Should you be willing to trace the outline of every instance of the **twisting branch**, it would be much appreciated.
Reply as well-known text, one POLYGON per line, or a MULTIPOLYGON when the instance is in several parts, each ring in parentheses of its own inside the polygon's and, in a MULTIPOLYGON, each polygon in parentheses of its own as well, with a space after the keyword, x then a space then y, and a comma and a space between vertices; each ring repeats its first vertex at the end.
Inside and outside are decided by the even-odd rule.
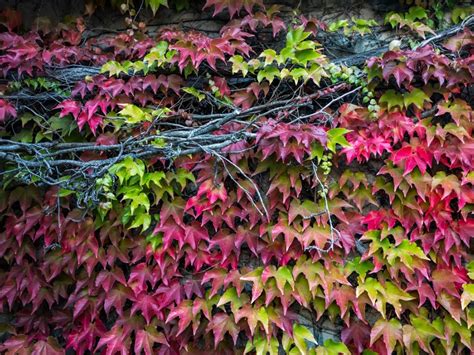
POLYGON ((458 25, 449 28, 425 40, 415 47, 415 49, 425 46, 433 42, 438 42, 443 40, 456 34, 461 31, 465 28, 469 28, 474 27, 474 15, 471 15, 465 19, 458 25))
MULTIPOLYGON (((321 253, 326 253, 331 251, 339 240, 341 236, 340 232, 334 227, 331 217, 332 217, 329 207, 329 204, 327 198, 326 193, 322 194, 325 206, 325 211, 320 214, 326 213, 328 217, 328 221, 330 229, 330 240, 328 248, 321 248, 315 245, 309 246, 305 248, 306 251, 311 250, 316 250, 321 253)), ((313 175, 315 179, 319 186, 324 193, 325 187, 322 182, 319 178, 317 174, 317 165, 312 161, 312 167, 313 175)))
MULTIPOLYGON (((0 174, 17 174, 18 178, 31 182, 32 178, 42 184, 66 186, 76 189, 86 189, 92 185, 90 182, 105 175, 111 166, 127 158, 139 159, 157 156, 172 160, 181 155, 212 152, 219 154, 221 162, 225 162, 224 155, 218 153, 224 148, 242 140, 251 140, 255 138, 260 118, 276 116, 280 112, 291 113, 289 121, 294 124, 319 114, 330 116, 326 109, 345 101, 360 89, 351 88, 346 84, 340 84, 332 87, 323 88, 312 93, 304 93, 301 87, 294 90, 290 88, 277 86, 268 101, 243 110, 229 104, 221 105, 209 99, 209 113, 181 99, 176 105, 176 114, 152 123, 152 128, 159 127, 161 132, 154 134, 150 133, 150 129, 141 134, 112 145, 98 145, 94 142, 82 143, 21 143, 0 138, 0 163, 3 170, 0 174), (228 133, 217 132, 223 127, 232 122, 238 123, 241 129, 228 133), (80 159, 80 155, 88 152, 100 153, 103 158, 85 161, 80 159), (193 128, 177 123, 184 118, 193 120, 193 128), (161 139, 165 145, 159 146, 152 144, 155 139, 161 139), (180 114, 181 108, 187 104, 186 117, 180 114), (65 176, 70 176, 68 181, 61 178, 65 176), (321 108, 315 110, 315 102, 321 108)), ((45 74, 70 88, 86 75, 95 75, 101 72, 99 68, 80 65, 65 67, 46 67, 45 74)), ((61 94, 22 92, 15 95, 0 96, 16 102, 17 109, 26 108, 33 110, 32 102, 47 110, 47 106, 65 98, 61 94)), ((440 41, 459 32, 464 28, 474 26, 474 16, 470 16, 460 24, 433 36, 420 44, 421 46, 440 41)), ((227 78, 230 85, 248 84, 253 78, 227 78)), ((201 77, 187 79, 198 89, 205 84, 205 79, 201 77)), ((364 60, 377 53, 371 51, 356 55, 364 60)), ((335 61, 351 64, 351 58, 347 57, 335 61)))
MULTIPOLYGON (((36 143, 29 143, 17 142, 5 139, 0 139, 0 162, 13 164, 11 171, 22 171, 25 176, 33 176, 46 185, 58 185, 78 188, 76 179, 91 181, 104 176, 111 166, 126 158, 140 159, 156 156, 160 156, 171 160, 179 156, 204 152, 216 154, 226 147, 241 140, 250 140, 255 138, 258 127, 255 123, 262 117, 267 117, 279 112, 297 107, 305 107, 311 110, 313 100, 320 99, 347 88, 347 84, 341 84, 327 88, 303 96, 299 95, 254 106, 246 110, 240 110, 234 106, 232 112, 215 113, 206 115, 202 114, 188 114, 196 122, 202 122, 196 127, 187 127, 173 124, 171 129, 165 130, 157 134, 141 135, 127 139, 121 143, 110 145, 98 145, 94 142, 86 143, 60 143, 56 142, 36 143), (230 122, 242 122, 240 129, 233 132, 216 134, 218 130, 230 122), (78 158, 78 154, 92 152, 104 154, 104 158, 85 161, 78 158), (157 139, 165 141, 165 146, 157 146, 152 143, 157 139), (61 177, 70 175, 70 179, 66 181, 60 180, 61 177)), ((223 156, 219 155, 221 161, 231 162, 223 156)), ((354 90, 340 96, 341 100, 354 90)), ((167 119, 182 118, 177 115, 167 119)), ((337 101, 333 99, 326 107, 337 101)), ((157 125, 168 124, 157 121, 157 125)), ((5 165, 5 172, 9 166, 5 165)), ((258 197, 263 201, 262 196, 258 197)))

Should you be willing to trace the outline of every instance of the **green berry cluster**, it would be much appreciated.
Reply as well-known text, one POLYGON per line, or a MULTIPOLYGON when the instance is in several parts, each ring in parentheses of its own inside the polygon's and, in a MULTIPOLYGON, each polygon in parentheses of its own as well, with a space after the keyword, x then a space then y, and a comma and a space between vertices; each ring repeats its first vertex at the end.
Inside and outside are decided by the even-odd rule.
POLYGON ((325 187, 321 187, 321 189, 319 189, 317 193, 318 193, 319 197, 324 198, 326 195, 327 197, 328 189, 325 187))
POLYGON ((333 154, 329 152, 329 153, 323 155, 321 161, 320 166, 324 175, 328 175, 331 171, 332 164, 331 159, 333 158, 333 154))
POLYGON ((330 74, 330 78, 332 83, 337 83, 343 81, 355 86, 360 86, 362 89, 362 93, 363 97, 362 101, 364 104, 368 104, 368 108, 370 112, 370 118, 376 118, 380 107, 374 97, 374 93, 370 89, 367 82, 365 73, 362 70, 355 66, 349 67, 342 65, 337 65, 333 63, 330 63, 327 68, 330 74))
POLYGON ((364 104, 368 104, 368 109, 370 113, 370 117, 372 118, 376 118, 377 117, 377 113, 380 109, 380 107, 377 102, 372 91, 371 92, 367 86, 363 86, 362 89, 362 93, 363 97, 362 101, 364 104))
POLYGON ((342 81, 343 81, 356 86, 361 86, 363 77, 363 72, 359 68, 354 66, 349 67, 342 65, 338 65, 333 63, 329 63, 327 68, 330 74, 330 78, 333 84, 342 81))

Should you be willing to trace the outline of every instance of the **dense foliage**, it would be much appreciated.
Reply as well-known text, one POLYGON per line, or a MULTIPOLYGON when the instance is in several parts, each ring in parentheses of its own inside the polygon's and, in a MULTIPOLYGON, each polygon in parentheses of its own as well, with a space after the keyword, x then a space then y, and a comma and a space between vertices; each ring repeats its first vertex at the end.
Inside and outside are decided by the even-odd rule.
MULTIPOLYGON (((457 30, 420 44, 417 36, 428 37, 439 20, 439 8, 431 12, 420 7, 386 15, 388 25, 413 34, 409 47, 394 48, 356 68, 333 63, 316 39, 322 32, 364 37, 377 22, 354 18, 328 25, 316 19, 297 16, 287 25, 275 7, 267 7, 259 0, 207 0, 203 8, 230 19, 217 37, 177 28, 163 28, 152 37, 129 3, 120 9, 129 16, 129 32, 87 38, 85 21, 80 18, 69 24, 22 33, 20 13, 6 8, 0 17, 6 31, 0 34, 0 68, 7 82, 0 103, 0 298, 3 308, 0 349, 9 353, 57 354, 69 349, 81 354, 88 352, 164 354, 193 353, 321 354, 464 353, 474 352, 474 264, 472 252, 474 232, 474 120, 473 111, 474 37, 466 22, 471 9, 455 8, 448 19, 457 30), (279 46, 263 49, 255 35, 265 30, 279 46), (330 338, 322 331, 328 322, 343 330, 330 338)), ((153 13, 168 5, 166 0, 145 1, 153 13)), ((177 11, 190 6, 186 1, 176 1, 177 11)), ((99 3, 90 2, 87 9, 91 14, 99 3)))

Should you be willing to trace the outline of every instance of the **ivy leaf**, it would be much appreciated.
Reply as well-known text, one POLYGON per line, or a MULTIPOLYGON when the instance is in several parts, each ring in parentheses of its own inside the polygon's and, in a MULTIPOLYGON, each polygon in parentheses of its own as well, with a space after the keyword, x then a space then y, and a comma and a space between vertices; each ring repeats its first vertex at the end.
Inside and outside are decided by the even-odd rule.
POLYGON ((461 303, 459 299, 459 298, 454 297, 446 292, 442 291, 444 292, 439 293, 437 297, 437 301, 448 313, 452 318, 456 320, 457 323, 461 325, 462 323, 461 317, 463 313, 461 307, 461 303))
POLYGON ((127 123, 132 124, 139 123, 145 121, 149 121, 153 120, 151 115, 140 108, 132 104, 127 104, 119 113, 120 115, 125 117, 127 123))
POLYGON ((404 19, 401 15, 401 14, 391 12, 386 15, 384 23, 390 23, 391 27, 394 28, 399 24, 400 24, 406 21, 404 19))
POLYGON ((136 188, 130 188, 126 189, 124 194, 122 198, 122 202, 124 200, 131 200, 130 208, 131 210, 131 214, 133 215, 135 210, 141 206, 143 206, 144 207, 146 212, 148 212, 150 208, 150 202, 146 193, 142 192, 139 192, 140 190, 136 188))
POLYGON ((238 323, 242 318, 246 318, 252 337, 256 329, 259 322, 263 325, 268 335, 269 333, 269 318, 267 313, 265 307, 255 308, 251 306, 251 305, 247 303, 235 313, 234 312, 235 322, 238 323))
POLYGON ((306 340, 311 342, 317 345, 318 344, 312 333, 305 326, 295 323, 293 326, 293 336, 295 344, 302 354, 308 353, 307 352, 307 347, 305 342, 306 340))
POLYGON ((191 323, 194 318, 192 310, 193 304, 191 300, 184 300, 170 312, 165 322, 168 323, 175 318, 178 318, 178 331, 176 335, 177 336, 183 332, 191 323))
POLYGON ((315 63, 311 65, 310 69, 308 69, 308 79, 311 79, 314 83, 315 85, 319 86, 320 82, 323 77, 329 77, 328 73, 323 69, 323 67, 318 64, 315 63))
POLYGON ((222 312, 217 314, 213 315, 207 327, 207 331, 212 330, 214 335, 214 345, 217 349, 218 344, 223 340, 225 333, 229 333, 233 339, 234 345, 236 344, 238 335, 240 331, 240 329, 234 321, 233 316, 222 312))
MULTIPOLYGON (((296 217, 300 217, 308 220, 320 214, 322 211, 316 203, 310 200, 306 199, 302 202, 296 198, 291 201, 290 207, 288 213, 288 225, 292 224, 296 217)), ((287 245, 288 248, 291 245, 287 245)))
POLYGON ((452 118, 459 127, 463 119, 471 120, 473 116, 471 107, 469 105, 466 101, 460 99, 456 99, 451 102, 447 101, 443 102, 438 105, 438 109, 437 116, 442 115, 448 112, 452 118))
POLYGON ((413 272, 413 257, 423 260, 430 260, 424 253, 421 248, 416 245, 417 244, 405 239, 397 246, 391 248, 385 253, 387 261, 391 265, 396 265, 397 260, 413 272))
POLYGON ((164 6, 168 7, 168 0, 146 0, 146 4, 150 7, 153 13, 154 16, 160 6, 164 6))
POLYGON ((64 352, 61 348, 56 339, 52 337, 49 337, 45 340, 41 340, 37 341, 33 347, 32 352, 32 354, 45 355, 60 355, 64 354, 64 352))
POLYGON ((379 294, 383 295, 385 290, 379 282, 372 278, 367 278, 363 284, 359 284, 356 289, 356 297, 360 297, 364 292, 366 292, 370 299, 373 305, 374 304, 375 304, 379 294))
MULTIPOLYGON (((468 45, 472 42, 474 35, 467 27, 463 32, 458 33, 458 34, 447 39, 443 45, 445 48, 453 52, 458 52, 464 47, 468 45)), ((454 11, 453 9, 453 15, 454 13, 455 9, 454 11)))
POLYGON ((352 320, 350 326, 342 330, 341 335, 341 340, 346 344, 353 344, 358 353, 362 353, 364 349, 368 347, 370 340, 370 327, 361 321, 356 320, 352 320))
POLYGON ((197 88, 191 87, 184 87, 186 88, 182 88, 181 90, 193 96, 198 99, 199 103, 200 102, 205 99, 205 95, 196 89, 197 88))
POLYGON ((267 66, 271 65, 276 59, 277 58, 277 54, 275 50, 270 48, 265 50, 258 56, 265 58, 264 65, 267 66))
POLYGON ((312 34, 309 32, 305 32, 303 27, 301 26, 294 29, 288 31, 286 38, 286 47, 293 48, 300 43, 310 36, 312 34))
POLYGON ((146 326, 145 329, 141 329, 137 330, 135 337, 135 345, 134 350, 136 354, 140 354, 143 350, 146 355, 151 355, 155 353, 153 348, 155 343, 157 343, 169 346, 166 337, 161 333, 157 331, 156 327, 152 326, 146 326))
POLYGON ((384 297, 387 302, 392 305, 395 310, 395 312, 399 318, 401 317, 402 307, 400 301, 410 301, 415 299, 415 298, 392 283, 388 281, 385 286, 384 297))
POLYGON ((380 97, 379 101, 380 103, 384 103, 387 105, 389 112, 394 107, 399 107, 397 108, 402 109, 404 105, 404 99, 403 95, 399 93, 392 89, 391 89, 389 90, 388 90, 380 97))
POLYGON ((122 72, 126 73, 129 71, 123 67, 119 62, 115 61, 110 61, 106 63, 101 67, 101 73, 109 73, 109 76, 119 76, 122 72))
POLYGON ((430 98, 420 89, 415 87, 412 91, 403 95, 403 99, 405 107, 408 108, 410 104, 414 104, 418 108, 422 109, 425 101, 431 102, 430 98))
POLYGON ((382 74, 384 79, 388 82, 390 75, 394 76, 397 83, 398 87, 401 87, 401 83, 405 81, 409 83, 412 81, 414 74, 412 70, 408 68, 405 63, 401 63, 389 62, 383 68, 382 74))
POLYGON ((440 268, 440 269, 433 270, 432 275, 433 288, 438 295, 445 291, 455 297, 459 299, 459 294, 458 290, 460 285, 464 284, 467 280, 456 272, 455 270, 447 269, 440 268))
POLYGON ((468 277, 472 280, 474 280, 474 260, 473 260, 466 264, 467 273, 468 277))
POLYGON ((248 63, 245 62, 243 57, 240 55, 233 55, 229 60, 232 64, 232 72, 233 74, 241 72, 243 77, 245 77, 248 73, 248 63))
POLYGON ((439 186, 441 186, 443 190, 443 194, 441 198, 444 199, 450 195, 454 191, 459 198, 461 190, 460 182, 456 176, 452 174, 446 176, 446 173, 443 171, 438 171, 434 177, 433 175, 431 186, 432 190, 436 189, 439 186))
POLYGON ((347 310, 350 303, 351 301, 353 304, 356 302, 355 291, 353 288, 349 287, 346 285, 342 285, 333 289, 332 296, 336 302, 336 303, 340 309, 340 314, 343 319, 346 314, 347 310))
MULTIPOLYGON (((129 227, 130 229, 135 228, 141 227, 143 232, 144 231, 146 230, 150 227, 151 223, 151 215, 148 214, 140 211, 140 213, 134 217, 132 224, 129 227)), ((134 211, 132 208, 131 212, 133 215, 134 211)))
POLYGON ((257 319, 263 326, 267 334, 270 334, 269 327, 269 317, 265 307, 260 307, 257 312, 257 319))
POLYGON ((328 27, 328 31, 333 32, 334 32, 340 29, 348 26, 349 24, 348 20, 344 19, 341 20, 335 21, 333 21, 328 27))
POLYGON ((423 7, 417 6, 413 6, 415 7, 410 7, 408 11, 405 16, 406 19, 410 21, 420 20, 426 18, 428 18, 428 16, 425 9, 423 7))
POLYGON ((107 353, 113 354, 118 352, 122 354, 129 353, 131 344, 131 339, 125 331, 124 333, 124 328, 117 324, 112 327, 113 328, 101 337, 97 345, 96 350, 97 350, 105 346, 107 347, 107 353))
MULTIPOLYGON (((81 104, 75 100, 69 99, 65 100, 56 106, 55 109, 61 109, 59 116, 61 119, 69 114, 73 114, 74 119, 77 119, 81 111, 81 104)), ((0 111, 0 123, 2 120, 2 115, 0 111)), ((1 105, 1 100, 0 103, 1 105)))
POLYGON ((145 171, 145 167, 144 163, 140 160, 135 160, 128 156, 123 161, 112 166, 109 170, 110 173, 117 175, 121 184, 125 181, 134 176, 139 176, 137 177, 143 178, 145 171))
POLYGON ((299 50, 295 52, 295 58, 298 64, 300 64, 304 66, 306 66, 308 62, 311 62, 317 60, 317 59, 322 57, 322 54, 317 50, 310 48, 307 49, 299 50))
POLYGON ((366 260, 362 261, 360 257, 355 257, 355 258, 347 263, 345 267, 348 271, 348 273, 356 272, 361 280, 365 280, 365 276, 369 271, 373 270, 374 266, 370 261, 366 260))
POLYGON ((335 153, 336 151, 336 144, 338 144, 342 146, 343 147, 349 147, 350 145, 349 143, 344 136, 346 134, 352 131, 349 130, 344 128, 332 128, 334 129, 330 129, 327 133, 327 148, 331 151, 335 153))
POLYGON ((232 288, 228 288, 220 298, 219 301, 216 306, 220 307, 230 302, 232 311, 234 314, 243 304, 243 302, 237 294, 236 288, 234 287, 230 287, 232 288))
POLYGON ((167 177, 168 182, 175 181, 180 185, 182 191, 183 190, 184 190, 189 182, 191 182, 195 183, 196 180, 193 174, 189 171, 183 168, 178 168, 171 176, 167 177))
POLYGON ((392 354, 397 342, 403 345, 402 330, 402 326, 398 320, 394 319, 386 320, 381 318, 373 325, 370 336, 370 347, 381 337, 386 347, 387 354, 392 354))
POLYGON ((276 76, 278 79, 280 76, 280 72, 277 68, 272 66, 268 66, 258 72, 257 76, 257 80, 259 83, 264 79, 265 79, 271 84, 276 76))
POLYGON ((453 340, 457 335, 462 343, 472 352, 473 351, 472 336, 472 330, 468 329, 464 324, 464 321, 461 325, 461 322, 456 322, 450 315, 446 315, 444 319, 444 327, 446 339, 448 340, 446 349, 448 353, 451 353, 453 349, 451 348, 456 344, 453 340))
POLYGON ((243 7, 247 13, 251 15, 254 6, 258 5, 263 7, 263 3, 262 0, 207 0, 205 6, 204 4, 203 10, 211 6, 215 7, 213 15, 214 16, 226 9, 227 9, 232 19, 243 7))
POLYGON ((241 277, 242 282, 243 281, 249 281, 253 283, 252 290, 252 296, 251 303, 254 303, 262 293, 264 285, 261 279, 262 271, 263 273, 263 268, 260 267, 248 273, 241 277))
MULTIPOLYGON (((292 69, 287 75, 293 78, 294 83, 297 84, 300 79, 303 78, 303 81, 306 81, 308 74, 307 70, 303 68, 294 68, 296 69, 292 69)), ((281 72, 281 78, 285 77, 284 76, 284 71, 286 68, 281 72)))
POLYGON ((403 176, 405 176, 413 171, 415 167, 419 168, 422 174, 425 174, 427 167, 432 165, 433 155, 431 151, 425 146, 421 144, 417 139, 413 138, 410 145, 406 143, 403 144, 402 148, 392 153, 392 161, 396 164, 403 163, 404 167, 404 171, 403 176))
POLYGON ((403 325, 403 341, 406 348, 414 350, 418 347, 415 346, 419 345, 426 353, 432 353, 430 345, 431 341, 438 338, 442 338, 444 335, 443 328, 444 328, 442 320, 440 318, 436 318, 432 323, 428 320, 422 316, 418 317, 410 314, 410 324, 403 325))
POLYGON ((287 266, 282 266, 275 270, 275 266, 268 266, 263 270, 262 275, 262 282, 266 282, 269 277, 274 277, 276 281, 277 287, 283 295, 285 293, 284 290, 286 284, 288 283, 294 291, 294 282, 292 274, 290 270, 287 266))
POLYGON ((463 292, 461 296, 461 307, 463 310, 472 302, 474 302, 474 284, 464 284, 463 287, 463 292))
POLYGON ((316 355, 351 355, 351 353, 345 344, 341 342, 337 342, 332 339, 327 339, 324 343, 324 345, 316 348, 316 355))

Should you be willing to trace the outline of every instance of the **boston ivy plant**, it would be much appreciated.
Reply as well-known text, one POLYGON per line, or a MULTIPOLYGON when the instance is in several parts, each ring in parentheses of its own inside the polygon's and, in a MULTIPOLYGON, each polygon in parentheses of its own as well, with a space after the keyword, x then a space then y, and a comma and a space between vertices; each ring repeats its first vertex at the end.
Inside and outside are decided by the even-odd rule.
MULTIPOLYGON (((1 18, 9 32, 0 33, 0 69, 6 78, 20 77, 0 100, 0 163, 3 178, 0 193, 0 298, 3 308, 0 349, 8 353, 125 353, 166 354, 193 353, 320 354, 465 353, 474 352, 474 264, 472 253, 474 230, 474 117, 468 88, 472 83, 472 32, 466 28, 435 47, 429 45, 413 50, 397 49, 369 59, 358 69, 332 63, 326 51, 315 39, 318 31, 346 29, 344 23, 329 24, 302 16, 285 25, 276 7, 267 7, 259 0, 208 0, 203 7, 232 20, 216 36, 174 28, 161 29, 154 38, 138 30, 102 38, 101 50, 94 38, 83 39, 84 21, 45 32, 13 33, 19 28, 17 12, 1 18), (78 64, 103 68, 76 81, 68 97, 62 97, 66 88, 60 81, 43 79, 52 67, 66 68, 78 64), (255 32, 266 28, 283 46, 264 49, 255 42, 255 32), (320 332, 327 320, 336 326, 336 334, 329 339, 320 332), (26 106, 18 104, 25 93, 46 100, 26 106), (90 161, 108 165, 91 165, 80 174, 72 167, 90 161), (28 146, 21 166, 18 150, 28 146)), ((422 23, 428 15, 421 7, 386 16, 389 24, 428 35, 432 30, 422 23)), ((353 18, 352 31, 366 33, 374 23, 353 18)), ((172 4, 162 0, 144 2, 155 13, 172 4)))

